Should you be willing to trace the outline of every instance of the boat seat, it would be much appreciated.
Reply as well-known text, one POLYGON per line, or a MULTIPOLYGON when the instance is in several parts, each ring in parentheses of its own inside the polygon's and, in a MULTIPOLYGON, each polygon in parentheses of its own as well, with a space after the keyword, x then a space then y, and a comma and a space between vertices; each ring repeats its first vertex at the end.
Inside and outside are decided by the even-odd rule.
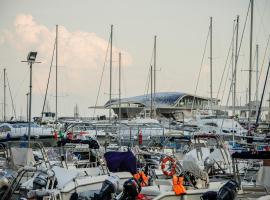
POLYGON ((156 185, 152 186, 142 187, 141 192, 139 193, 149 196, 158 196, 165 192, 172 191, 172 186, 163 186, 157 187, 159 186, 156 185))
POLYGON ((265 186, 259 185, 243 185, 242 188, 243 192, 263 192, 267 195, 270 194, 268 190, 265 186))
POLYGON ((156 179, 155 182, 156 185, 163 185, 172 186, 172 180, 170 179, 156 179))

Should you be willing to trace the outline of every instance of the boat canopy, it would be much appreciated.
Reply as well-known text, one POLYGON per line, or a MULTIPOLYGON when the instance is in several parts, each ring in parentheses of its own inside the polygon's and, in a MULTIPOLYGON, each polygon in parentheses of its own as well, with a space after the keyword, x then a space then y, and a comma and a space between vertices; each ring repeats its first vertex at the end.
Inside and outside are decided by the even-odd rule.
POLYGON ((232 158, 235 159, 262 159, 262 160, 266 159, 270 159, 270 151, 244 151, 240 152, 236 152, 232 154, 232 158))

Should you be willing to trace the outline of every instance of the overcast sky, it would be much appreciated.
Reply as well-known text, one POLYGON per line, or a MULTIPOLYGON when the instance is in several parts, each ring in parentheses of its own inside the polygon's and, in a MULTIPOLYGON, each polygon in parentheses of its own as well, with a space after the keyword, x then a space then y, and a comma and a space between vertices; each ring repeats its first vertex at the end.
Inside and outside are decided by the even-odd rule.
MULTIPOLYGON (((123 63, 122 78, 122 96, 125 97, 145 94, 148 73, 151 62, 155 34, 157 37, 157 91, 176 91, 194 94, 209 26, 209 17, 213 16, 213 69, 214 97, 217 92, 233 32, 233 22, 237 15, 240 15, 240 25, 239 36, 241 36, 249 2, 249 0, 132 0, 10 0, 0 0, 0 69, 6 68, 13 96, 17 114, 25 116, 26 108, 26 94, 29 89, 29 67, 20 60, 25 60, 29 51, 38 51, 37 60, 43 62, 33 66, 33 115, 38 116, 41 112, 53 49, 55 34, 55 25, 59 23, 59 116, 73 116, 74 106, 78 103, 80 115, 85 116, 92 116, 93 111, 87 108, 95 104, 110 32, 110 25, 114 24, 113 51, 113 96, 118 97, 118 52, 122 52, 123 63)), ((270 33, 270 0, 255 0, 254 11, 254 37, 253 44, 259 44, 259 63, 261 68, 268 37, 270 33)), ((246 100, 245 92, 248 84, 247 72, 249 60, 249 38, 250 22, 248 18, 239 59, 237 82, 237 94, 238 104, 244 104, 246 100)), ((197 94, 204 96, 209 96, 209 44, 208 42, 197 94)), ((109 63, 107 59, 98 104, 103 106, 109 97, 109 63)), ((55 111, 55 66, 53 66, 48 98, 48 104, 51 111, 55 111)), ((268 49, 260 82, 261 88, 270 51, 268 49)), ((11 116, 11 101, 8 95, 8 115, 11 116)), ((224 92, 222 104, 226 104, 228 93, 224 92)), ((255 92, 255 74, 253 73, 253 96, 255 92)), ((1 74, 0 90, 3 91, 3 78, 1 74)), ((228 92, 230 76, 225 88, 228 92)), ((1 104, 3 101, 3 95, 0 91, 1 104)), ((232 74, 229 70, 224 74, 232 74)), ((223 97, 221 91, 219 98, 223 97)))

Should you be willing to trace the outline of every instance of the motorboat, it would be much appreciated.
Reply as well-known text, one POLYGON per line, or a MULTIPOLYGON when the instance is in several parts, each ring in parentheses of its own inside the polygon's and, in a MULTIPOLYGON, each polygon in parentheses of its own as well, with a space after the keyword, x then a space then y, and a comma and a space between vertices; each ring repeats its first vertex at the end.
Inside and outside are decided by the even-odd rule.
MULTIPOLYGON (((0 142, 13 141, 15 140, 26 139, 28 135, 28 131, 29 123, 27 122, 11 122, 9 123, 4 123, 0 124, 0 142)), ((38 125, 38 124, 32 122, 30 123, 31 133, 31 138, 36 139, 52 139, 53 133, 53 129, 51 128, 43 127, 38 125)))

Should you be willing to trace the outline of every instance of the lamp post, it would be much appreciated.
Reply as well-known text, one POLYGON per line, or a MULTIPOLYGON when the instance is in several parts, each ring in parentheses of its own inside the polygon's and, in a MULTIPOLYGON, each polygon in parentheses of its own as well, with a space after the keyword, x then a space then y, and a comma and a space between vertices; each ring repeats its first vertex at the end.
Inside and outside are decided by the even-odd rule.
POLYGON ((21 61, 23 62, 27 62, 30 66, 30 82, 29 89, 28 110, 28 148, 30 148, 31 129, 31 115, 32 99, 32 67, 33 63, 41 63, 39 62, 35 62, 37 54, 37 52, 29 52, 29 53, 27 57, 27 61, 21 61))

